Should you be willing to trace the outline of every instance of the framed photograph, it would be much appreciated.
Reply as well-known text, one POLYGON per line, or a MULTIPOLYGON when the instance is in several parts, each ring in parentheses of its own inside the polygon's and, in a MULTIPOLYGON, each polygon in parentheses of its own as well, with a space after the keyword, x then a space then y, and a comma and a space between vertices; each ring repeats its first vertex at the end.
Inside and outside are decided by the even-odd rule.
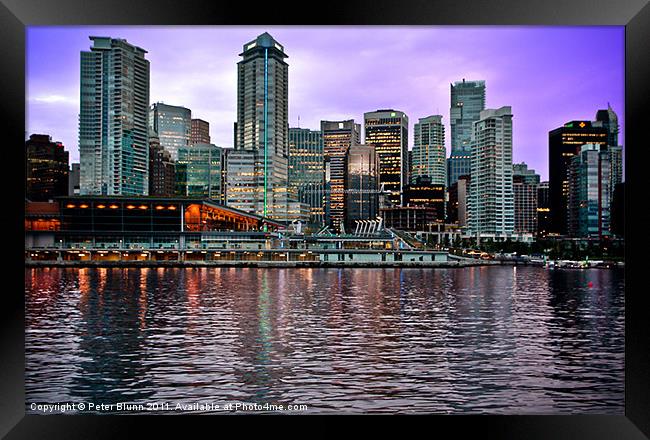
MULTIPOLYGON (((3 59, 2 110, 8 133, 6 229, 17 242, 6 259, 1 434, 11 438, 105 438, 176 426, 167 416, 220 415, 219 423, 237 427, 238 415, 295 415, 290 422, 314 415, 424 415, 408 427, 431 430, 443 427, 463 436, 485 433, 500 438, 649 438, 649 357, 641 262, 647 243, 648 212, 640 190, 645 157, 644 114, 648 104, 650 6, 642 0, 613 4, 600 0, 545 3, 454 1, 325 5, 288 19, 289 6, 244 4, 65 1, 49 3, 4 0, 0 8, 3 59)), ((373 418, 381 431, 398 427, 373 418)))

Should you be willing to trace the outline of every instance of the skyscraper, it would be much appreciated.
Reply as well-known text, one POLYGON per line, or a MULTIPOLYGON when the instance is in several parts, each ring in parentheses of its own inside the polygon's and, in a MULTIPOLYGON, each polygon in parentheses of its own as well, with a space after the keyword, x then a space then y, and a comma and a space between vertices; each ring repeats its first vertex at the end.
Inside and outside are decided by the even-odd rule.
POLYGON ((125 40, 91 36, 93 43, 91 51, 81 51, 81 93, 79 126, 80 178, 80 194, 103 195, 148 195, 148 165, 149 61, 145 59, 145 50, 130 44, 125 40))
POLYGON ((321 132, 300 128, 289 128, 289 186, 291 194, 296 194, 298 200, 309 205, 310 215, 310 223, 317 227, 323 226, 325 220, 324 197, 325 176, 324 161, 323 140, 321 132))
POLYGON ((198 143, 210 144, 209 126, 209 122, 199 119, 191 119, 191 120, 190 146, 198 143))
POLYGON ((471 234, 480 234, 509 235, 514 232, 514 216, 512 150, 512 111, 510 106, 505 106, 498 109, 487 109, 481 112, 479 120, 474 123, 474 131, 473 144, 471 150, 471 171, 468 225, 471 234))
POLYGON ((403 112, 391 109, 384 109, 371 112, 364 113, 364 132, 365 144, 374 146, 379 159, 379 184, 389 193, 388 198, 393 205, 403 205, 403 188, 407 183, 408 173, 408 116, 403 112))
POLYGON ((451 153, 448 162, 447 176, 448 180, 447 185, 451 186, 461 175, 469 175, 471 170, 471 140, 473 133, 473 123, 479 120, 480 114, 485 108, 485 80, 471 81, 463 80, 450 85, 450 95, 451 99, 450 114, 451 138, 451 153))
POLYGON ((543 237, 547 236, 552 227, 551 218, 552 218, 550 208, 550 201, 549 182, 545 181, 538 184, 537 211, 537 237, 543 237))
POLYGON ((157 136, 161 146, 169 152, 174 161, 178 161, 178 149, 189 147, 191 132, 191 110, 181 106, 175 106, 162 103, 155 103, 151 106, 150 113, 150 128, 157 136))
POLYGON ((583 237, 599 238, 610 235, 610 201, 611 191, 609 187, 610 183, 610 157, 608 151, 599 144, 583 144, 578 154, 572 157, 569 169, 568 213, 567 218, 569 237, 583 237))
POLYGON ((514 206, 514 232, 518 234, 537 234, 538 202, 538 188, 540 181, 540 177, 533 169, 528 169, 527 164, 523 163, 513 165, 513 184, 514 206))
POLYGON ((288 64, 283 60, 288 57, 284 52, 284 48, 269 33, 264 33, 245 45, 241 54, 243 58, 238 64, 238 83, 237 122, 235 128, 235 150, 228 158, 228 205, 282 221, 291 221, 288 214, 288 64))
POLYGON ((378 192, 378 171, 379 165, 378 158, 374 147, 366 145, 352 145, 347 152, 346 164, 347 168, 345 188, 346 188, 346 212, 345 219, 348 231, 354 231, 359 220, 375 220, 378 214, 378 205, 379 201, 378 192))
POLYGON ((412 165, 411 182, 414 183, 418 177, 428 176, 433 184, 446 186, 447 182, 446 175, 446 151, 444 143, 444 136, 445 132, 441 114, 424 118, 420 118, 418 123, 415 124, 414 131, 414 146, 412 152, 412 165))
POLYGON ((567 234, 567 214, 569 183, 568 172, 572 157, 579 153, 581 146, 589 143, 601 145, 606 148, 608 132, 606 128, 593 126, 591 121, 571 121, 556 129, 549 132, 549 183, 550 209, 552 226, 550 233, 563 235, 567 234))
POLYGON ((69 169, 69 155, 61 142, 52 142, 51 136, 44 134, 32 134, 26 142, 25 156, 26 160, 26 198, 32 201, 46 201, 55 197, 68 195, 69 169))
POLYGON ((353 119, 343 121, 321 121, 321 131, 323 140, 324 156, 326 171, 326 203, 327 223, 335 231, 339 231, 345 219, 345 178, 347 167, 346 161, 348 149, 352 146, 360 144, 360 124, 355 124, 353 119))
POLYGON ((70 166, 69 176, 68 191, 69 196, 80 195, 80 163, 71 163, 70 166))

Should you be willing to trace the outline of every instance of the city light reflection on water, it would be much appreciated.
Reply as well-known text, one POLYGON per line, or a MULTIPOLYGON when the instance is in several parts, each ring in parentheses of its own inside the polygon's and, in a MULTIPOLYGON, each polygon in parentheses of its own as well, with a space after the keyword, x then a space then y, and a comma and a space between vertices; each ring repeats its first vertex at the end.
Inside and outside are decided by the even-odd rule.
POLYGON ((189 403, 202 399, 219 402, 293 403, 308 404, 310 412, 517 413, 624 413, 624 282, 622 270, 545 270, 539 267, 497 267, 434 269, 268 269, 232 268, 26 269, 26 403, 89 400, 102 403, 163 401, 189 403))

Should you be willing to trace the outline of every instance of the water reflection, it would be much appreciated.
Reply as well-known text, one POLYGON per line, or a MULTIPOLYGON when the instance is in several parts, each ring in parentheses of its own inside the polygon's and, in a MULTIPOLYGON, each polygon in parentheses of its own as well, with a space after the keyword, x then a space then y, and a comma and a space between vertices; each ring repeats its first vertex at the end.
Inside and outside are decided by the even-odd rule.
POLYGON ((315 412, 352 412, 623 413, 624 329, 623 272, 618 270, 552 271, 531 267, 479 267, 462 269, 253 269, 249 268, 139 269, 26 269, 26 393, 28 402, 85 399, 99 403, 165 401, 191 404, 204 397, 216 402, 305 403, 315 412))

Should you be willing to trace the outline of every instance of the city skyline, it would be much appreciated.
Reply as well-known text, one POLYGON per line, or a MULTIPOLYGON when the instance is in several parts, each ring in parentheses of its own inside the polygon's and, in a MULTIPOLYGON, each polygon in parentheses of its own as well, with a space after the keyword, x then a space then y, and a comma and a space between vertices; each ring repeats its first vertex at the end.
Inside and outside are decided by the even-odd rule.
MULTIPOLYGON (((53 141, 62 141, 74 162, 78 161, 79 52, 89 50, 91 34, 123 39, 146 50, 151 64, 151 103, 160 102, 192 109, 192 117, 209 121, 212 143, 228 148, 233 147, 232 125, 237 119, 237 63, 242 44, 267 31, 284 46, 289 58, 289 127, 319 129, 321 120, 362 119, 363 113, 385 108, 403 111, 408 115, 410 133, 418 119, 433 114, 442 114, 445 131, 449 133, 449 84, 462 80, 486 80, 486 108, 512 106, 513 116, 513 162, 525 162, 548 180, 548 132, 572 120, 594 120, 596 110, 607 108, 608 101, 618 115, 621 128, 620 144, 624 146, 624 28, 611 26, 591 27, 411 27, 287 27, 273 26, 183 27, 86 26, 80 27, 31 27, 27 29, 27 134, 40 133, 51 134, 53 141), (336 66, 335 74, 327 74, 330 66, 336 66), (475 43, 489 41, 489 45, 475 43)), ((448 134, 445 139, 447 158, 451 150, 448 134)), ((413 147, 413 135, 409 139, 409 150, 413 147)))

